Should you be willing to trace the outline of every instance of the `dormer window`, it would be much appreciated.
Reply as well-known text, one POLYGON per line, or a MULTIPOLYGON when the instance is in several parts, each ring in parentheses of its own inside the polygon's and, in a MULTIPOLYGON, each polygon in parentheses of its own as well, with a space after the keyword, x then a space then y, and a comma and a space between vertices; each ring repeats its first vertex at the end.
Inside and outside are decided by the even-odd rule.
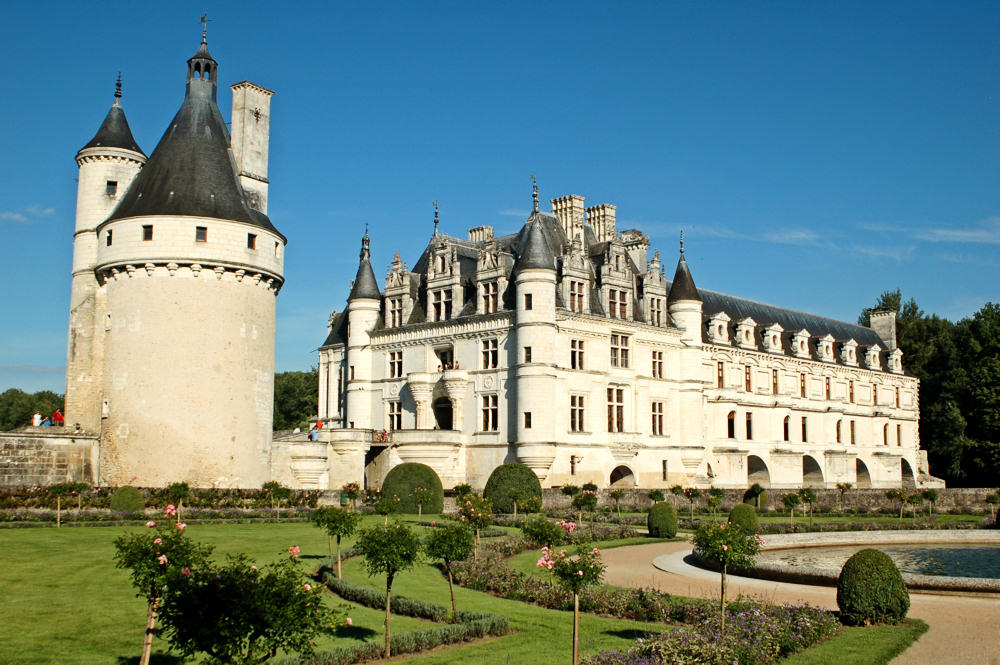
POLYGON ((574 312, 580 313, 584 312, 584 296, 585 282, 576 280, 571 280, 569 283, 569 302, 570 310, 574 312))
POLYGON ((482 308, 483 313, 493 313, 498 311, 498 285, 496 281, 482 282, 480 286, 481 290, 482 308))
POLYGON ((802 358, 810 358, 809 345, 810 334, 808 330, 803 329, 794 333, 792 340, 792 349, 795 356, 802 358))
POLYGON ((440 289, 432 292, 431 296, 432 302, 432 321, 441 321, 450 319, 452 311, 452 295, 450 289, 440 289))
POLYGON ((756 322, 750 317, 746 317, 737 323, 736 337, 739 347, 751 349, 756 348, 755 330, 756 326, 756 322))
POLYGON ((720 344, 729 344, 729 327, 730 317, 724 312, 719 312, 709 318, 708 326, 709 342, 720 344))

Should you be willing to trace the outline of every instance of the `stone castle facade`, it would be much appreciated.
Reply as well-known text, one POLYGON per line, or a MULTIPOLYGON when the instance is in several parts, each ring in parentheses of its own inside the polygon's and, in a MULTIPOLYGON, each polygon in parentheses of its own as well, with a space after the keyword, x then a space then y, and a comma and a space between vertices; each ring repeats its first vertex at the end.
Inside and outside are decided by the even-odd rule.
POLYGON ((863 487, 941 484, 930 476, 918 438, 918 380, 904 372, 892 313, 876 312, 868 328, 696 288, 682 249, 672 281, 646 236, 636 229, 617 231, 615 205, 586 206, 582 196, 554 198, 551 212, 540 211, 536 186, 534 211, 517 233, 495 237, 493 227, 476 227, 459 239, 436 231, 411 270, 396 254, 380 289, 371 265, 367 232, 346 310, 331 316, 327 337, 319 350, 319 441, 293 446, 289 480, 302 487, 336 488, 353 480, 377 487, 390 467, 405 461, 431 465, 448 488, 464 481, 480 489, 496 466, 516 460, 532 468, 546 487, 593 482, 602 487, 718 486, 829 487, 844 481, 863 487))

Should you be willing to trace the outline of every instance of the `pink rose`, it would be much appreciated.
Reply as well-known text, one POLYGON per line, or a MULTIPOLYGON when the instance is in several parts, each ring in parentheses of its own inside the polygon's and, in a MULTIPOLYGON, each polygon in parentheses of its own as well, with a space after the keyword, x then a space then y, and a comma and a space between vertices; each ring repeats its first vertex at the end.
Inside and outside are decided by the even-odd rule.
POLYGON ((187 576, 191 576, 191 572, 190 568, 186 567, 183 567, 180 572, 184 575, 187 576))
POLYGON ((306 591, 311 591, 312 589, 311 585, 307 583, 303 585, 303 586, 306 591))
POLYGON ((250 569, 253 571, 257 571, 258 569, 258 567, 254 565, 251 565, 250 569))
POLYGON ((146 526, 150 528, 154 528, 156 525, 157 524, 153 521, 148 521, 146 524, 146 526))
POLYGON ((582 570, 578 570, 577 572, 578 576, 582 577, 583 576, 583 572, 582 570))
POLYGON ((593 550, 593 554, 595 555, 599 555, 600 554, 600 550, 599 549, 595 547, 593 550))
POLYGON ((353 622, 351 617, 347 617, 346 620, 346 624, 349 626, 353 626, 353 622))
POLYGON ((432 521, 430 522, 431 526, 435 526, 436 525, 436 521, 432 521))
POLYGON ((176 508, 172 503, 165 508, 165 516, 175 516, 176 514, 176 508))
POLYGON ((162 544, 162 540, 161 538, 157 538, 152 542, 157 545, 158 545, 162 544))
POLYGON ((722 547, 723 551, 728 551, 728 546, 724 544, 722 547))
POLYGON ((186 524, 184 523, 177 523, 176 526, 178 530, 182 531, 186 528, 186 524))
POLYGON ((300 552, 300 547, 296 545, 288 548, 288 552, 294 557, 292 558, 297 558, 300 552))
POLYGON ((158 562, 162 565, 166 565, 168 559, 166 555, 161 554, 158 558, 158 562))

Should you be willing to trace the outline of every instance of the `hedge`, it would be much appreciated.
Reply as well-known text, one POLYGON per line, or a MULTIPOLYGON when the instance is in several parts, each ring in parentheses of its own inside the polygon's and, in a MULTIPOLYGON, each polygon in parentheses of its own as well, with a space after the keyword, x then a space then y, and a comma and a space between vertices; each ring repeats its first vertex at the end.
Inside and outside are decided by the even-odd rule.
POLYGON ((733 507, 729 514, 728 521, 731 524, 735 524, 739 526, 747 533, 753 534, 759 532, 759 524, 756 512, 752 504, 748 503, 741 503, 733 507))
POLYGON ((647 517, 647 527, 650 536, 659 537, 672 538, 676 536, 678 527, 677 513, 675 509, 671 504, 664 502, 660 502, 652 506, 649 510, 647 517))
POLYGON ((424 513, 434 514, 442 512, 444 496, 442 483, 436 472, 427 465, 416 463, 403 463, 391 469, 382 484, 381 491, 382 496, 396 496, 399 501, 398 512, 405 514, 418 514, 418 503, 414 494, 415 490, 419 488, 432 491, 432 498, 419 509, 424 513))
POLYGON ((486 483, 483 493, 483 497, 491 501, 494 511, 501 513, 513 513, 516 499, 519 510, 526 513, 535 512, 541 508, 542 492, 540 482, 536 474, 524 464, 515 462, 501 465, 494 469, 486 483))
POLYGON ((897 623, 906 617, 910 604, 908 590, 896 565, 888 555, 878 549, 864 549, 851 556, 842 568, 838 581, 837 598, 841 621, 849 625, 865 625, 885 623, 897 623))

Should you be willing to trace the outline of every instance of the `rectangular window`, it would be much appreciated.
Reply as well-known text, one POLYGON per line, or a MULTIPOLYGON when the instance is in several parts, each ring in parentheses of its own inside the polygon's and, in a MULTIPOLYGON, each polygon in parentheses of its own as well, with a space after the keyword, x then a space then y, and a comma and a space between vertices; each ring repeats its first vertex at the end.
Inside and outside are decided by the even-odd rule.
POLYGON ((143 241, 151 241, 153 238, 153 225, 142 225, 142 233, 143 241))
POLYGON ((401 351, 390 351, 389 356, 389 378, 399 378, 403 376, 403 352, 401 351))
POLYGON ((627 302, 628 292, 623 290, 609 289, 608 294, 609 314, 610 318, 627 319, 627 302))
POLYGON ((493 313, 498 311, 498 283, 495 281, 481 283, 482 301, 482 309, 484 313, 493 313))
POLYGON ((663 406, 663 402, 652 402, 651 407, 651 433, 655 436, 663 436, 663 414, 664 410, 663 406))
MULTIPOLYGON (((112 246, 113 240, 113 231, 109 229, 106 235, 106 246, 112 246)), ((898 395, 898 389, 897 391, 897 397, 898 395)), ((898 402, 898 398, 897 401, 898 402)), ((897 404, 898 407, 898 403, 897 404)))
POLYGON ((207 227, 201 226, 196 226, 196 231, 195 238, 196 242, 207 242, 207 227))
POLYGON ((746 440, 753 440, 752 427, 752 414, 748 412, 746 415, 746 440))
POLYGON ((727 416, 727 435, 729 439, 736 439, 735 430, 735 412, 731 411, 727 416))
POLYGON ((611 367, 629 368, 629 335, 611 334, 611 367))
POLYGON ((531 429, 531 412, 524 412, 523 415, 524 429, 531 429))
POLYGON ((575 455, 570 455, 570 474, 571 476, 575 475, 576 469, 576 461, 577 459, 575 455))
POLYGON ((744 367, 744 388, 745 392, 751 392, 751 367, 748 365, 744 367))
POLYGON ((482 341, 482 369, 496 369, 498 366, 498 339, 487 339, 482 341))
POLYGON ((524 310, 532 310, 533 304, 532 294, 526 293, 524 296, 524 310))
POLYGON ((389 401, 389 410, 388 417, 390 430, 398 430, 402 429, 402 407, 401 402, 397 401, 389 401))
POLYGON ((879 402, 878 395, 878 385, 874 384, 872 386, 872 392, 873 398, 872 396, 873 405, 878 406, 879 402))
POLYGON ((901 434, 901 426, 900 424, 896 424, 896 436, 897 446, 901 446, 902 439, 901 434))
POLYGON ((856 441, 856 425, 854 420, 850 420, 850 443, 855 445, 856 441))
MULTIPOLYGON (((900 390, 897 386, 895 389, 895 407, 898 408, 900 407, 900 390)), ((110 244, 110 239, 109 237, 109 243, 107 244, 110 244)), ((110 237, 110 233, 109 231, 109 235, 110 237)))
POLYGON ((652 351, 652 377, 656 379, 663 379, 663 351, 652 351))
POLYGON ((117 181, 106 181, 106 195, 110 197, 115 196, 117 192, 117 188, 118 184, 117 181))
POLYGON ((662 481, 666 481, 668 477, 668 460, 662 460, 662 481))
POLYGON ((608 387, 607 392, 608 422, 608 432, 624 432, 624 388, 608 387))
POLYGON ((256 248, 257 234, 248 233, 247 238, 247 249, 255 250, 256 248))
POLYGON ((850 403, 854 403, 855 399, 854 392, 854 380, 850 380, 848 387, 848 398, 850 403))
POLYGON ((779 387, 778 370, 773 368, 771 377, 772 389, 772 394, 777 395, 779 391, 779 387))
POLYGON ((663 300, 660 298, 650 298, 650 324, 658 327, 663 325, 663 300))
POLYGON ((717 388, 724 388, 724 363, 720 361, 721 362, 717 362, 717 388))
POLYGON ((842 436, 841 429, 842 421, 838 420, 836 423, 836 443, 841 443, 842 436))
POLYGON ((432 291, 432 321, 439 321, 447 320, 451 318, 452 299, 452 294, 450 289, 446 288, 432 291))
POLYGON ((482 396, 482 431, 490 432, 498 430, 498 396, 494 394, 482 396))
POLYGON ((619 291, 619 319, 627 319, 627 291, 619 291))
POLYGON ((831 381, 830 377, 825 377, 825 396, 826 400, 831 400, 831 381))
POLYGON ((275 242, 274 247, 274 256, 275 258, 279 258, 280 252, 280 246, 279 242, 275 242))
POLYGON ((570 429, 574 432, 580 432, 584 431, 584 395, 570 395, 570 429))
POLYGON ((570 281, 569 288, 569 300, 570 310, 574 312, 580 313, 584 311, 584 293, 585 283, 581 281, 577 281, 570 281))
POLYGON ((351 365, 349 368, 349 380, 354 380, 355 378, 355 366, 351 365))
POLYGON ((571 368, 580 370, 584 369, 584 340, 573 339, 571 342, 571 368))
POLYGON ((802 442, 804 443, 808 441, 807 430, 807 418, 803 416, 801 419, 801 428, 802 442))
POLYGON ((403 304, 401 296, 389 300, 390 323, 390 327, 398 327, 402 325, 403 311, 403 304))
POLYGON ((806 376, 803 372, 800 375, 800 397, 804 398, 807 396, 806 385, 806 376))
POLYGON ((783 441, 788 442, 790 439, 790 417, 786 416, 783 421, 783 441))
POLYGON ((524 363, 532 363, 532 348, 529 346, 524 346, 524 363))

